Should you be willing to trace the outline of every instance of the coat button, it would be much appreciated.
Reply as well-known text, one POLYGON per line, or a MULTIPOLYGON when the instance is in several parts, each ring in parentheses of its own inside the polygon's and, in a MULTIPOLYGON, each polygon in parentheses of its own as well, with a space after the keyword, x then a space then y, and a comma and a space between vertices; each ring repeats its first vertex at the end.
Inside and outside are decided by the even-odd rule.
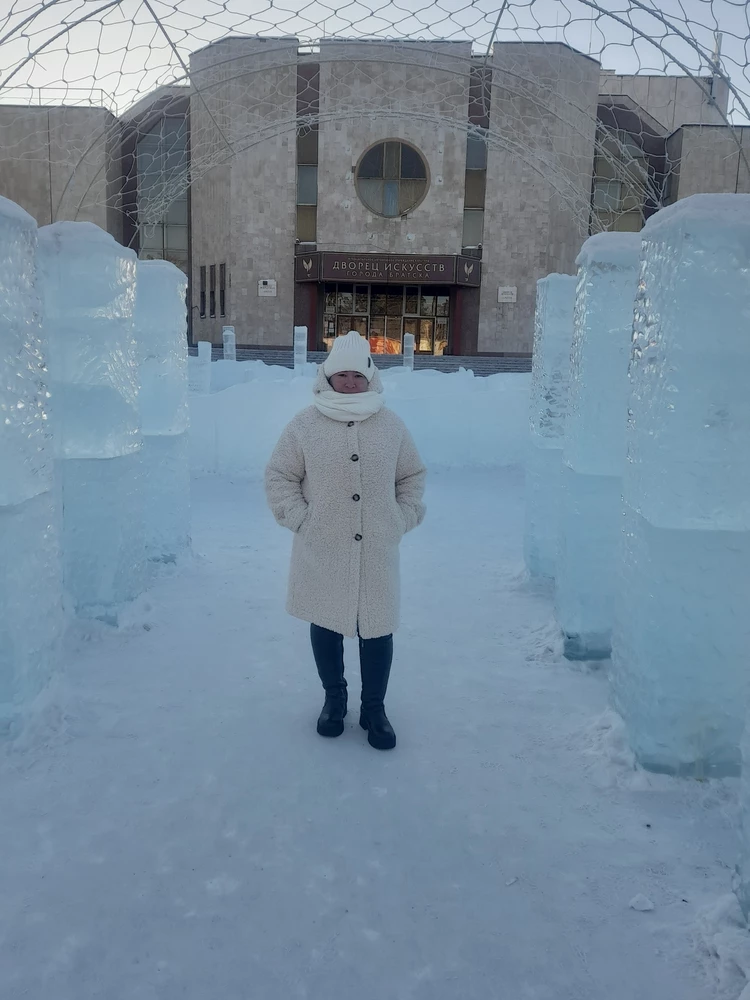
POLYGON ((359 457, 357 454, 353 454, 351 457, 351 459, 354 463, 355 462, 359 461, 359 457))
POLYGON ((355 540, 357 541, 361 541, 363 536, 360 534, 356 534, 355 536, 355 540))
POLYGON ((356 502, 360 501, 360 495, 358 494, 354 494, 352 498, 354 502, 355 501, 356 502))
POLYGON ((353 427, 355 423, 354 421, 350 421, 349 423, 348 421, 348 427, 353 427))

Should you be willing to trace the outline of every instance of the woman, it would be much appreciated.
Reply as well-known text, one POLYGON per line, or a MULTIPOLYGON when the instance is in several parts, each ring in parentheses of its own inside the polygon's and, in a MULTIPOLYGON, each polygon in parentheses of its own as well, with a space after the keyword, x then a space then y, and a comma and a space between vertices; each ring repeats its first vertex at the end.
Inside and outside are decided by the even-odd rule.
POLYGON ((334 737, 342 735, 347 708, 347 686, 344 674, 343 637, 359 637, 362 692, 360 723, 372 747, 385 750, 396 746, 396 736, 386 716, 384 704, 393 654, 393 635, 399 620, 399 544, 404 534, 422 523, 425 470, 410 435, 399 417, 383 406, 382 383, 371 357, 368 341, 353 331, 336 339, 314 385, 314 405, 298 414, 283 432, 265 473, 268 502, 278 523, 295 532, 286 610, 311 625, 312 650, 326 698, 316 729, 321 736, 334 737))

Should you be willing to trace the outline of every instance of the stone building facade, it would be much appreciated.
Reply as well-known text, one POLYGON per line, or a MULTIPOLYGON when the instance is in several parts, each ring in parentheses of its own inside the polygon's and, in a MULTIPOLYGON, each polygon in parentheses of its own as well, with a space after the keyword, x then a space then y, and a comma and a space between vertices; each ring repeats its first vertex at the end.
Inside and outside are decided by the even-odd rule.
POLYGON ((496 46, 493 61, 489 127, 515 140, 504 148, 494 143, 489 151, 483 251, 483 271, 477 338, 471 345, 479 353, 531 353, 537 280, 549 273, 575 273, 575 259, 588 233, 591 178, 599 86, 599 63, 563 45, 512 43, 496 46), (502 303, 499 288, 514 287, 516 302, 502 303))
POLYGON ((670 136, 667 143, 667 156, 671 166, 670 185, 667 199, 669 203, 698 193, 713 192, 723 192, 750 193, 750 176, 746 165, 750 162, 750 127, 744 126, 729 130, 722 125, 704 126, 689 124, 681 127, 670 136))
POLYGON ((238 343, 272 344, 291 343, 294 320, 293 266, 296 231, 296 153, 297 39, 227 39, 193 54, 190 71, 198 94, 190 95, 191 147, 195 150, 193 167, 197 176, 191 187, 192 304, 191 309, 194 338, 221 342, 222 325, 235 325, 238 343), (276 280, 276 296, 258 295, 258 281, 276 280))
POLYGON ((101 107, 34 107, 0 104, 0 194, 22 206, 42 225, 61 220, 75 220, 93 222, 122 240, 123 232, 120 197, 121 185, 119 148, 120 124, 110 112, 101 107))
MULTIPOLYGON (((195 53, 190 70, 200 94, 191 97, 191 135, 198 134, 202 155, 223 159, 215 123, 223 122, 233 146, 255 133, 271 132, 270 138, 214 167, 192 184, 193 336, 220 342, 222 325, 234 325, 239 344, 287 346, 294 324, 308 326, 310 347, 323 348, 343 323, 370 335, 375 349, 400 351, 402 332, 415 332, 418 351, 526 354, 530 352, 536 279, 552 270, 570 271, 587 230, 600 65, 563 45, 527 44, 497 45, 490 61, 472 57, 470 43, 322 40, 315 54, 298 53, 295 39, 229 39, 195 53), (406 199, 395 212, 374 210, 363 195, 362 162, 382 144, 384 153, 421 160, 423 176, 393 179, 402 197, 412 187, 423 192, 411 206, 406 199), (433 287, 408 281, 407 257, 426 263, 447 257, 445 284, 433 287), (210 304, 221 263, 232 279, 224 289, 224 310, 210 304), (308 249, 316 254, 314 280, 309 280, 293 258, 308 249), (379 260, 395 281, 376 274, 366 266, 379 260), (323 272, 330 254, 337 254, 338 275, 323 272), (515 138, 509 144, 493 138, 501 133, 515 138), (315 185, 315 192, 303 191, 303 179, 315 185)), ((379 177, 363 178, 375 190, 379 177)))
POLYGON ((709 78, 620 76, 606 71, 592 58, 559 43, 498 43, 489 55, 473 55, 470 43, 323 39, 314 49, 303 49, 294 37, 228 37, 193 53, 190 63, 191 87, 163 86, 117 120, 103 108, 13 108, 0 105, 0 193, 24 206, 43 224, 61 218, 93 220, 145 257, 168 257, 188 272, 191 339, 221 343, 223 326, 234 326, 239 346, 290 347, 295 324, 307 327, 309 348, 325 349, 336 335, 353 328, 370 337, 374 352, 400 353, 404 334, 412 332, 421 353, 528 355, 531 351, 536 280, 551 272, 573 273, 579 248, 590 232, 603 228, 637 230, 661 205, 699 191, 747 190, 747 131, 726 126, 727 86, 709 78))

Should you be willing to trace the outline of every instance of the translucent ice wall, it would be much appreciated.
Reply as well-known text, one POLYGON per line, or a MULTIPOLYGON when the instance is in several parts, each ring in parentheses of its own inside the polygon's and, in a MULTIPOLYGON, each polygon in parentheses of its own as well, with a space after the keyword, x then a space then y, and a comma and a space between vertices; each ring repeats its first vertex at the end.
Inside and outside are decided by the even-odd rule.
POLYGON ((574 276, 551 274, 537 282, 537 294, 530 404, 530 439, 526 465, 526 519, 524 541, 525 562, 532 577, 554 579, 556 573, 563 445, 569 376, 576 280, 574 276))
POLYGON ((645 226, 641 286, 636 304, 624 495, 625 525, 624 556, 618 589, 612 672, 614 703, 625 719, 636 757, 648 768, 678 774, 719 775, 739 772, 739 743, 745 715, 750 644, 750 260, 750 195, 696 195, 660 212, 645 226))
POLYGON ((137 266, 137 288, 134 330, 138 344, 140 363, 140 384, 139 400, 143 438, 142 465, 143 474, 144 522, 147 556, 152 559, 172 561, 190 545, 190 514, 188 428, 188 390, 186 304, 185 298, 187 279, 177 267, 167 261, 140 261, 137 266))
POLYGON ((41 690, 53 670, 57 642, 62 628, 62 587, 59 546, 59 502, 54 489, 45 350, 36 283, 37 226, 33 219, 12 202, 0 197, 0 734, 14 728, 31 699, 41 690))
POLYGON ((57 466, 63 494, 63 552, 65 585, 78 612, 113 617, 119 604, 136 596, 143 589, 145 562, 139 481, 141 440, 137 393, 137 355, 133 332, 136 256, 95 225, 87 223, 57 223, 39 230, 40 281, 50 353, 50 373, 56 429, 57 466))
POLYGON ((558 618, 565 637, 565 655, 571 659, 597 659, 609 656, 612 626, 614 578, 621 524, 621 497, 627 415, 628 369, 640 251, 640 234, 603 233, 587 239, 577 261, 579 269, 575 311, 575 323, 563 459, 560 540, 556 596, 558 618))

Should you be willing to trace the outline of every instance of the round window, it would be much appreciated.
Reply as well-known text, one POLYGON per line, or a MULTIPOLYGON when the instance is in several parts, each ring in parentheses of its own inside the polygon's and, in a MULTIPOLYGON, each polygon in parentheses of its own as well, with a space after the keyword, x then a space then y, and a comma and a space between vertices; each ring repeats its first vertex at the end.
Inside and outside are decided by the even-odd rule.
POLYGON ((396 218, 413 210, 425 197, 428 187, 428 173, 425 159, 414 147, 406 143, 394 140, 379 143, 367 150, 361 158, 356 169, 355 178, 357 192, 361 200, 370 211, 388 218, 396 218))

